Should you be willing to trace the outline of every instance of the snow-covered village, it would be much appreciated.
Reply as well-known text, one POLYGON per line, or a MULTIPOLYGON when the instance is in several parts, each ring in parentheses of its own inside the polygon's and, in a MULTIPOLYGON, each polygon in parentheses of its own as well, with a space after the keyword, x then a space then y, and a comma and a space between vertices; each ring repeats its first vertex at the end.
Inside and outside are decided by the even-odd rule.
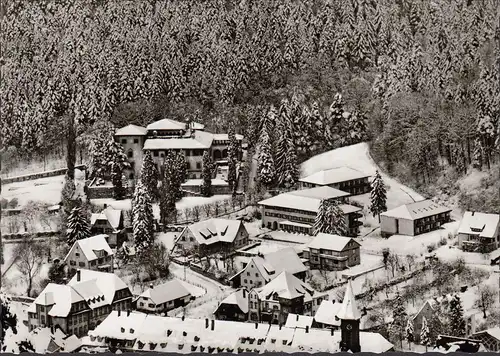
POLYGON ((405 0, 225 1, 3 0, 0 6, 1 27, 0 136, 1 353, 92 353, 157 352, 162 353, 385 352, 500 352, 500 7, 496 0, 405 0))

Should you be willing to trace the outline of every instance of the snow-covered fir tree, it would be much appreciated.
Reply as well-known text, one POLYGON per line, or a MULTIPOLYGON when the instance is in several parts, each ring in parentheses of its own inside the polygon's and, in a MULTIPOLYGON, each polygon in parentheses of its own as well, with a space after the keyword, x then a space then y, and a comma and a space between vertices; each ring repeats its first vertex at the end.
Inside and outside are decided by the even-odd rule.
POLYGON ((338 202, 334 200, 329 206, 328 211, 330 221, 331 219, 330 226, 330 231, 327 231, 327 233, 334 234, 342 236, 345 236, 347 233, 346 218, 338 202))
POLYGON ((449 325, 450 331, 453 336, 461 337, 465 337, 466 333, 466 322, 465 322, 463 309, 459 295, 454 295, 449 305, 449 325))
POLYGON ((405 331, 407 316, 406 310, 402 296, 398 293, 393 303, 393 320, 390 327, 390 333, 394 339, 401 342, 401 349, 403 345, 402 343, 405 335, 405 331))
POLYGON ((235 125, 233 120, 229 126, 228 137, 229 141, 228 152, 228 182, 230 190, 235 194, 237 187, 237 171, 238 149, 238 144, 236 138, 235 125))
POLYGON ((138 254, 147 249, 154 243, 154 219, 152 205, 147 190, 141 181, 139 180, 135 187, 135 192, 132 201, 132 221, 134 241, 137 255, 138 254))
POLYGON ((474 141, 473 146, 473 150, 472 163, 473 167, 477 169, 481 169, 483 164, 483 159, 482 161, 483 155, 481 142, 479 137, 477 137, 474 141))
POLYGON ((293 136, 292 125, 292 121, 290 117, 290 106, 288 100, 283 100, 280 109, 280 113, 277 125, 277 130, 280 134, 278 138, 276 157, 276 176, 278 185, 287 188, 294 186, 298 179, 298 169, 297 156, 293 136))
POLYGON ((374 178, 371 184, 371 189, 370 204, 369 209, 373 216, 373 217, 378 216, 379 221, 380 223, 380 214, 387 211, 386 200, 387 202, 387 192, 382 178, 378 170, 377 170, 374 178))
POLYGON ((122 177, 125 169, 130 167, 127 157, 124 151, 122 146, 117 142, 113 140, 109 140, 107 146, 108 162, 111 172, 111 180, 114 188, 113 192, 114 198, 118 200, 126 198, 126 190, 123 186, 123 181, 122 177))
POLYGON ((427 320, 424 316, 422 319, 422 326, 420 334, 420 343, 425 346, 426 346, 426 350, 427 352, 427 348, 430 344, 430 334, 429 327, 427 321, 427 320))
POLYGON ((153 160, 152 155, 150 150, 147 150, 144 155, 143 161, 141 169, 141 174, 140 178, 147 190, 152 202, 156 201, 157 197, 157 191, 159 176, 158 170, 156 165, 153 160))
POLYGON ((68 217, 68 220, 66 234, 66 241, 69 246, 72 246, 75 242, 75 241, 87 238, 91 236, 90 227, 90 223, 85 213, 80 206, 75 206, 68 217))
POLYGON ((275 177, 275 165, 271 150, 271 146, 269 140, 270 139, 266 128, 264 127, 261 134, 259 151, 258 168, 258 177, 261 183, 267 186, 271 186, 273 184, 275 177))
MULTIPOLYGON (((1 319, 0 342, 0 351, 3 353, 11 353, 15 354, 29 352, 36 352, 29 338, 19 340, 13 343, 6 340, 14 335, 18 334, 18 316, 12 311, 9 297, 2 293, 0 293, 0 315, 1 319)), ((18 336, 17 339, 21 339, 18 336)))
POLYGON ((327 233, 325 232, 331 230, 331 226, 330 225, 331 221, 328 217, 329 213, 329 208, 330 204, 328 200, 324 199, 322 199, 319 206, 318 213, 317 213, 313 227, 314 234, 316 235, 320 233, 327 233))
POLYGON ((413 341, 414 343, 414 328, 412 320, 408 319, 407 322, 405 333, 406 335, 406 339, 409 345, 410 346, 413 341))
POLYGON ((183 193, 181 187, 182 183, 186 182, 187 176, 187 165, 185 157, 182 153, 173 153, 173 170, 172 175, 171 186, 175 191, 175 201, 182 199, 183 193))
POLYGON ((203 178, 201 189, 201 193, 204 197, 208 197, 212 196, 212 161, 207 151, 205 151, 203 155, 202 164, 202 180, 203 178))

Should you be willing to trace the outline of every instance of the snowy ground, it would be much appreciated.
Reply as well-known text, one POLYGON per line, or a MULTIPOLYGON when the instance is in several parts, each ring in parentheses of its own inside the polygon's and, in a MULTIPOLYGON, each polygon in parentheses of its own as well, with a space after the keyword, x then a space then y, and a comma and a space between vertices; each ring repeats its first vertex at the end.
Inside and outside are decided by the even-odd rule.
MULTIPOLYGON (((209 198, 201 197, 185 197, 176 203, 176 207, 178 211, 182 211, 183 209, 214 203, 212 202, 230 199, 230 195, 215 195, 209 198)), ((120 200, 118 201, 114 199, 110 198, 104 199, 92 199, 91 202, 96 205, 104 206, 104 204, 112 207, 116 209, 127 210, 131 210, 131 199, 120 200)), ((153 212, 156 218, 159 218, 159 205, 154 203, 153 208, 153 212)))
MULTIPOLYGON (((9 200, 17 198, 21 207, 31 200, 45 203, 53 205, 58 204, 61 200, 61 193, 64 182, 64 175, 43 178, 21 182, 11 183, 2 185, 2 197, 9 200)), ((77 191, 81 194, 83 194, 84 177, 84 172, 75 169, 75 183, 77 186, 77 191)))

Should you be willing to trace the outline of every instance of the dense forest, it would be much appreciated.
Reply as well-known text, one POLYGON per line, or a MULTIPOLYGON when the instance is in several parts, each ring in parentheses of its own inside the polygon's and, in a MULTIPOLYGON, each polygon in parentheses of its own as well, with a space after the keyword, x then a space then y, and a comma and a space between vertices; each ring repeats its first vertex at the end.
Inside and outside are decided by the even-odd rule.
MULTIPOLYGON (((500 7, 497 0, 348 0, 283 1, 227 0, 202 1, 48 0, 30 1, 6 0, 1 12, 2 74, 0 93, 2 105, 0 135, 3 148, 16 147, 19 154, 48 151, 61 142, 63 131, 68 147, 68 164, 74 163, 75 142, 84 142, 94 127, 120 126, 130 123, 144 124, 163 117, 203 122, 214 131, 227 130, 231 122, 254 143, 266 124, 273 130, 284 123, 272 121, 287 111, 287 123, 300 160, 325 149, 366 140, 370 140, 372 156, 390 173, 412 178, 415 183, 425 184, 446 167, 452 167, 460 176, 471 166, 488 169, 500 158, 500 7)), ((264 140, 274 143, 273 136, 264 140)))

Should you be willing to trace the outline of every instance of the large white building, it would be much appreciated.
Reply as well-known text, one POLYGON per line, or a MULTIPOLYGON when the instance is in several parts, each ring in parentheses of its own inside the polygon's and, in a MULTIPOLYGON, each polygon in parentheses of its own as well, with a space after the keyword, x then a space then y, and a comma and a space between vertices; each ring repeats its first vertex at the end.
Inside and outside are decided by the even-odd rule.
MULTIPOLYGON (((186 159, 188 179, 201 179, 203 154, 206 150, 215 162, 227 159, 229 141, 228 134, 216 134, 205 131, 204 125, 193 122, 185 123, 169 119, 163 119, 149 124, 146 128, 135 125, 128 125, 116 131, 114 139, 122 145, 128 158, 131 168, 128 172, 127 179, 135 179, 139 175, 143 159, 143 152, 147 150, 151 151, 154 160, 160 171, 163 163, 166 151, 170 150, 183 153, 186 159)), ((237 134, 236 138, 241 148, 243 136, 237 134)))

